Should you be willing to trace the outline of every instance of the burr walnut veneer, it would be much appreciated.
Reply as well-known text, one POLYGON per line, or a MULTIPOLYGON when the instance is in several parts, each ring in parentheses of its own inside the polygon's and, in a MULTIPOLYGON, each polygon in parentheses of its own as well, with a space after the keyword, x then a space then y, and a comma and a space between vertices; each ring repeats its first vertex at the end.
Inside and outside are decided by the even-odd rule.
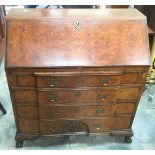
POLYGON ((144 86, 149 66, 149 49, 146 18, 141 13, 134 9, 130 9, 84 10, 75 10, 67 9, 69 10, 27 9, 14 9, 7 14, 6 27, 6 72, 12 101, 17 130, 16 139, 17 143, 17 147, 21 147, 24 140, 32 139, 42 137, 70 135, 73 134, 105 134, 125 136, 126 142, 131 142, 131 137, 133 133, 131 128, 136 111, 144 86))

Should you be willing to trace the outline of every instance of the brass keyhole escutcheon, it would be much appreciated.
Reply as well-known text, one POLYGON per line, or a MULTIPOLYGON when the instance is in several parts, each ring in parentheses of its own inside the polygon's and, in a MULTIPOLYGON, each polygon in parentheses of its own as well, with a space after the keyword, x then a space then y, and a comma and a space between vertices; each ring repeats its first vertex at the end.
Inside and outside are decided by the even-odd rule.
POLYGON ((77 30, 81 29, 81 23, 78 21, 77 20, 75 27, 77 30))
POLYGON ((77 77, 77 83, 80 83, 81 82, 81 78, 79 74, 77 77))

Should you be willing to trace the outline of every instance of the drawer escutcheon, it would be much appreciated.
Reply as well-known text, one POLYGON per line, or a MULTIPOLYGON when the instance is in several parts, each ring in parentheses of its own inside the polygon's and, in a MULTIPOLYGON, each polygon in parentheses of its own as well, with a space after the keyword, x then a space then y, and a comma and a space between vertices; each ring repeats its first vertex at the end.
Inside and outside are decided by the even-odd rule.
POLYGON ((76 113, 80 111, 80 107, 74 107, 75 114, 76 113))
POLYGON ((100 130, 102 127, 102 125, 100 124, 94 124, 94 128, 98 130, 100 130))
POLYGON ((48 98, 49 101, 54 102, 58 99, 58 96, 56 95, 49 95, 48 98))
POLYGON ((100 115, 106 112, 105 111, 104 109, 97 109, 96 111, 96 115, 100 115))
POLYGON ((101 100, 105 100, 106 99, 108 95, 106 94, 99 94, 98 93, 97 98, 101 100))
POLYGON ((57 86, 58 81, 54 78, 49 78, 47 81, 48 85, 51 85, 49 86, 54 87, 56 84, 57 86))
POLYGON ((80 91, 76 91, 75 94, 76 97, 80 97, 81 96, 81 92, 80 91))
POLYGON ((49 125, 49 130, 52 132, 56 132, 58 130, 58 126, 56 125, 49 125))
POLYGON ((56 116, 57 117, 58 116, 58 112, 54 109, 48 109, 47 113, 48 113, 49 116, 56 116))
POLYGON ((109 85, 107 84, 111 82, 112 81, 108 78, 104 78, 99 81, 99 82, 104 85, 107 86, 105 85, 109 85))

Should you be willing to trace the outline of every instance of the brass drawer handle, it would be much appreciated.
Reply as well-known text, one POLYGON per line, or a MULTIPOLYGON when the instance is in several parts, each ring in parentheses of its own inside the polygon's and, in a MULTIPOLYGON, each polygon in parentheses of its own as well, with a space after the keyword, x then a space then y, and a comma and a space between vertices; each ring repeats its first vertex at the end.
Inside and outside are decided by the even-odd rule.
POLYGON ((111 82, 112 81, 108 78, 104 78, 100 80, 100 83, 106 86, 107 85, 109 85, 107 84, 111 82))
POLYGON ((98 93, 97 98, 101 100, 105 100, 107 98, 107 94, 99 94, 98 93))
POLYGON ((56 95, 49 95, 48 98, 49 101, 54 102, 57 100, 58 96, 56 95))
POLYGON ((56 125, 49 125, 49 130, 52 132, 56 132, 58 130, 58 126, 56 125))
POLYGON ((49 86, 50 85, 51 87, 55 87, 53 86, 57 85, 58 81, 54 78, 49 78, 47 82, 49 86))
POLYGON ((106 112, 105 111, 104 109, 97 109, 96 111, 96 115, 100 115, 106 112))
POLYGON ((80 91, 76 91, 75 94, 76 97, 80 97, 81 96, 81 92, 80 91))
POLYGON ((75 107, 74 110, 75 112, 79 112, 80 111, 80 107, 75 107))
POLYGON ((100 130, 102 127, 102 125, 98 124, 94 124, 94 128, 98 130, 100 130))
POLYGON ((48 109, 47 113, 48 113, 49 116, 56 116, 57 117, 58 116, 58 112, 54 109, 48 109))

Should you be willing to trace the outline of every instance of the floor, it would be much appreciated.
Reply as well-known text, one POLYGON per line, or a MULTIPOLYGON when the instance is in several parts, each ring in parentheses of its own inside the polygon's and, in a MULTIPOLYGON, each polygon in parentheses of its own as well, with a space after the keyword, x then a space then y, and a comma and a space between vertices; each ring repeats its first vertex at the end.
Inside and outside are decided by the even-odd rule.
MULTIPOLYGON (((142 96, 140 102, 139 107, 137 111, 133 125, 134 136, 133 136, 131 145, 124 143, 124 138, 113 136, 115 137, 107 136, 74 136, 58 138, 43 139, 39 139, 31 141, 24 141, 24 145, 23 150, 37 150, 42 149, 55 150, 76 149, 74 150, 81 149, 106 150, 136 150, 147 149, 151 150, 155 149, 155 85, 150 85, 152 86, 147 85, 147 87, 142 96)), ((6 150, 7 149, 15 149, 15 140, 14 140, 16 129, 13 114, 10 97, 9 93, 5 74, 4 69, 4 64, 2 64, 0 68, 0 100, 4 106, 7 111, 7 115, 3 115, 0 111, 0 149, 6 150)))

